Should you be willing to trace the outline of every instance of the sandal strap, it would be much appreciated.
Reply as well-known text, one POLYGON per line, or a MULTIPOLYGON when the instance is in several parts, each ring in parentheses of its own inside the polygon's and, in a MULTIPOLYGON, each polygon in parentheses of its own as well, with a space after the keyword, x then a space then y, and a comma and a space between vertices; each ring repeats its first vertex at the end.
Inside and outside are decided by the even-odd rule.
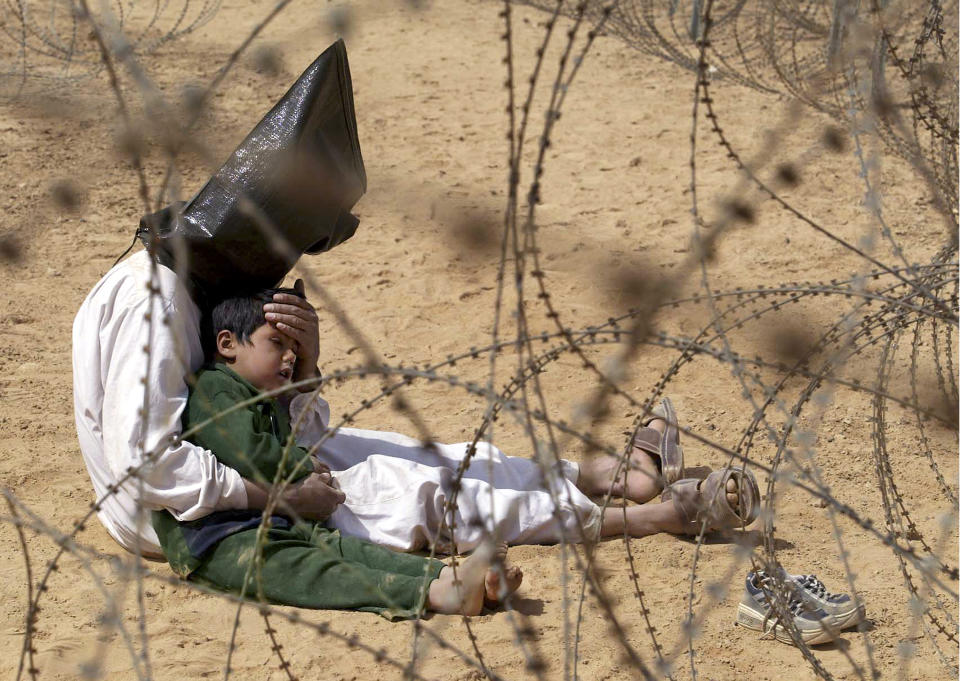
POLYGON ((643 427, 638 430, 634 436, 632 446, 648 453, 660 457, 660 451, 661 433, 656 429, 649 427, 643 427))
POLYGON ((679 441, 679 428, 677 414, 669 397, 664 396, 657 414, 662 414, 667 424, 662 436, 660 445, 661 455, 661 470, 665 482, 669 484, 683 478, 684 470, 683 449, 679 441))
POLYGON ((641 425, 645 427, 649 426, 651 422, 658 419, 663 420, 667 420, 666 415, 662 407, 658 406, 658 407, 650 411, 648 415, 641 420, 641 425))

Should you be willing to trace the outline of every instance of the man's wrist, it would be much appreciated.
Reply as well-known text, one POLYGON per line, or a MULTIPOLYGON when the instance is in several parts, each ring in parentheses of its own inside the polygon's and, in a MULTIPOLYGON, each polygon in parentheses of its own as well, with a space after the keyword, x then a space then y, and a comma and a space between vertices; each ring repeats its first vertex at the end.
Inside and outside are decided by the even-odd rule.
MULTIPOLYGON (((298 382, 301 381, 313 379, 319 380, 322 375, 319 368, 315 364, 312 372, 306 372, 298 378, 298 382)), ((306 384, 297 386, 298 391, 302 393, 312 392, 316 387, 316 382, 311 382, 306 384)))
POLYGON ((265 490, 251 481, 242 477, 244 487, 247 495, 247 509, 261 510, 265 508, 267 500, 267 494, 265 490))
MULTIPOLYGON (((251 510, 265 510, 269 497, 268 490, 251 481, 243 478, 244 486, 247 492, 248 500, 247 508, 251 510)), ((295 486, 289 486, 282 492, 276 500, 276 506, 279 511, 287 513, 292 511, 296 511, 295 507, 297 502, 297 490, 295 486)))

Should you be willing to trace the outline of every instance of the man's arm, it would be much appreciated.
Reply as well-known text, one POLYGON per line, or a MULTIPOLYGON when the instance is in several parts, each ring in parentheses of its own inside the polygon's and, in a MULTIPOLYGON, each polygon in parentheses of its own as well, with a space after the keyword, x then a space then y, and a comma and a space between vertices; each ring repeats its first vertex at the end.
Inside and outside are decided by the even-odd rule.
MULTIPOLYGON (((181 434, 181 418, 188 392, 184 377, 190 367, 200 364, 199 312, 190 299, 150 296, 135 266, 111 273, 117 279, 102 281, 82 306, 74 326, 74 379, 82 396, 76 408, 91 411, 77 414, 78 423, 89 429, 89 438, 102 441, 103 472, 115 481, 123 479, 132 468, 141 472, 124 485, 125 491, 148 508, 169 510, 178 520, 188 521, 203 517, 213 511, 240 508, 264 508, 267 493, 218 461, 210 452, 190 442, 169 443, 145 465, 145 453, 181 434), (139 412, 146 403, 145 418, 139 412)), ((328 497, 342 502, 342 495, 324 485, 321 477, 312 476, 283 495, 285 502, 304 519, 329 516, 328 497)))
MULTIPOLYGON (((346 500, 343 492, 331 486, 332 480, 329 472, 312 473, 301 481, 288 485, 279 501, 279 509, 307 519, 318 520, 326 519, 335 511, 337 506, 346 500)), ((248 498, 248 506, 252 509, 265 509, 268 498, 268 490, 244 479, 248 498)))
POLYGON ((205 516, 214 510, 247 507, 246 487, 237 472, 219 463, 211 453, 189 442, 170 443, 180 432, 180 417, 186 403, 187 389, 184 377, 188 371, 190 353, 199 351, 198 315, 194 309, 178 311, 174 305, 165 304, 161 296, 132 288, 143 284, 130 276, 129 288, 120 291, 100 325, 101 371, 104 389, 102 429, 105 456, 115 479, 124 478, 129 468, 142 467, 137 479, 126 488, 148 508, 167 508, 179 520, 191 520, 205 516), (145 456, 155 449, 161 450, 148 463, 145 456))

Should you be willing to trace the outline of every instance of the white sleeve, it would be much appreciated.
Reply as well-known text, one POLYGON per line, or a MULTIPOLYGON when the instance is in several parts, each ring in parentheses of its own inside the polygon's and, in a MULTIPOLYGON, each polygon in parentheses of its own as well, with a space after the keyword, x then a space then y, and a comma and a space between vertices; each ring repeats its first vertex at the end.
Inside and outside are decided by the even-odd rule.
MULTIPOLYGON (((130 467, 139 466, 147 452, 181 432, 181 415, 186 403, 188 390, 185 380, 189 367, 182 353, 186 343, 178 343, 173 335, 186 329, 171 303, 144 291, 128 292, 123 303, 117 301, 112 314, 100 328, 104 394, 102 418, 102 431, 105 455, 115 479, 120 479, 130 467)), ((242 479, 236 471, 219 463, 209 451, 186 442, 164 448, 144 469, 139 479, 126 486, 145 507, 153 509, 166 508, 179 520, 194 520, 219 509, 246 508, 248 501, 242 479)), ((199 333, 191 324, 187 332, 199 333)))
POLYGON ((302 447, 308 448, 314 446, 326 432, 330 417, 330 409, 328 403, 315 392, 309 393, 299 393, 292 398, 288 409, 295 442, 302 447))

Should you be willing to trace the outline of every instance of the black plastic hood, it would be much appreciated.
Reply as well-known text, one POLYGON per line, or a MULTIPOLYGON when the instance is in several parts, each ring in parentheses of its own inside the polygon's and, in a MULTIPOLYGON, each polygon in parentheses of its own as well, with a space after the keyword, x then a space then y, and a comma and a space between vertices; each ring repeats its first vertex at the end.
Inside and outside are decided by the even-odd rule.
POLYGON ((273 286, 287 274, 301 254, 324 252, 353 236, 359 221, 349 212, 366 190, 366 177, 358 138, 350 74, 344 42, 340 39, 321 54, 251 132, 221 168, 188 203, 173 205, 141 219, 138 235, 159 260, 180 272, 188 272, 193 285, 207 297, 273 286))

